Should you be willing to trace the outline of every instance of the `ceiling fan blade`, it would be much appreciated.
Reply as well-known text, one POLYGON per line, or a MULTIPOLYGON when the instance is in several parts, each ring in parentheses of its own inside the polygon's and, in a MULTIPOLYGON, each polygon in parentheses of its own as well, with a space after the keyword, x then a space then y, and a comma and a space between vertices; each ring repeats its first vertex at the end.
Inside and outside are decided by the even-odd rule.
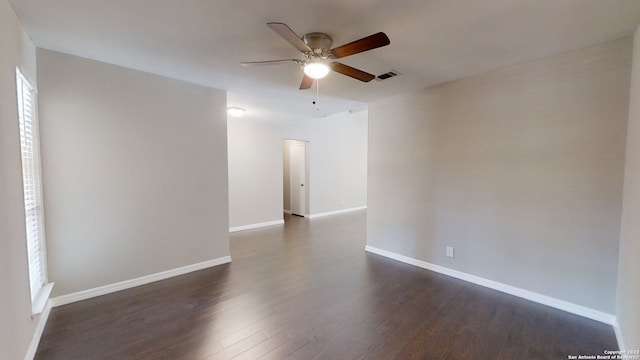
POLYGON ((331 52, 334 58, 340 58, 388 45, 390 44, 390 41, 386 34, 380 32, 369 36, 344 45, 335 48, 331 50, 331 52))
POLYGON ((292 62, 300 63, 303 61, 296 59, 283 59, 281 60, 260 61, 250 62, 241 62, 242 67, 243 66, 256 66, 271 65, 275 65, 287 63, 292 62))
POLYGON ((299 89, 302 90, 308 89, 312 86, 314 79, 310 77, 305 74, 303 78, 299 89))
POLYGON ((305 52, 311 52, 312 50, 293 30, 283 23, 274 22, 270 22, 266 24, 279 35, 286 40, 300 51, 304 53, 305 52))
POLYGON ((338 62, 331 62, 331 70, 364 82, 368 82, 374 79, 375 75, 366 72, 338 62))

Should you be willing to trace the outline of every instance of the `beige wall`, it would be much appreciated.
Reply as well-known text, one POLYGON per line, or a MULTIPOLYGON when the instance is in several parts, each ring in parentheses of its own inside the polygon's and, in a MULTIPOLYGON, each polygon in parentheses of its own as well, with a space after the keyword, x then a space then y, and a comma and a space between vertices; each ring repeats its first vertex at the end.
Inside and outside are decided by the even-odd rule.
POLYGON ((283 216, 282 201, 283 197, 282 188, 282 141, 280 128, 272 124, 262 123, 241 118, 228 118, 229 187, 229 226, 233 227, 282 220, 283 216))
POLYGON ((55 296, 96 287, 218 258, 229 255, 226 117, 226 93, 222 91, 55 52, 38 49, 43 173, 50 278, 56 281, 55 296))
POLYGON ((615 310, 617 267, 631 54, 631 38, 624 39, 562 54, 413 93, 376 101, 369 105, 369 181, 367 235, 367 245, 612 314, 615 310), (455 259, 445 257, 445 246, 455 246, 455 259))
POLYGON ((4 359, 23 359, 35 330, 39 315, 31 319, 31 311, 27 260, 25 222, 22 182, 22 169, 21 165, 16 83, 16 67, 20 66, 27 77, 36 85, 36 63, 35 48, 24 32, 15 14, 7 1, 0 0, 0 247, 0 342, 0 356, 4 359))
POLYGON ((617 318, 622 336, 622 345, 627 349, 640 349, 640 284, 640 135, 640 27, 634 37, 633 64, 628 124, 623 204, 617 291, 617 318))
POLYGON ((345 112, 321 118, 282 123, 271 123, 245 119, 228 118, 230 203, 230 227, 250 225, 282 219, 283 205, 288 194, 285 190, 283 177, 284 167, 283 143, 285 139, 299 139, 307 142, 308 177, 307 181, 310 200, 307 204, 307 213, 311 215, 357 207, 366 206, 367 181, 366 177, 367 135, 367 111, 353 113, 345 112))
POLYGON ((284 127, 283 138, 307 141, 308 178, 309 192, 308 213, 312 215, 365 206, 367 205, 367 153, 368 111, 351 112, 344 112, 321 118, 291 123, 284 127))

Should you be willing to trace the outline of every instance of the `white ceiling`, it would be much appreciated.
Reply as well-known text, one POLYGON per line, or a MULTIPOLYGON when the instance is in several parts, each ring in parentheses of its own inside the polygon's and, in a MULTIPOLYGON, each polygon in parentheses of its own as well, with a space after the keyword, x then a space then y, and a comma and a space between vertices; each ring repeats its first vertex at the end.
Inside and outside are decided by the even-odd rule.
POLYGON ((494 70, 507 66, 619 38, 633 33, 640 21, 640 0, 322 0, 108 0, 10 0, 36 46, 227 90, 229 105, 246 107, 249 119, 284 120, 323 116, 332 113, 363 107, 368 101, 494 70), (333 72, 320 82, 319 110, 312 104, 316 89, 298 91, 303 72, 294 63, 267 67, 242 67, 239 62, 302 57, 300 53, 265 25, 271 21, 287 23, 300 36, 309 32, 325 32, 334 38, 334 47, 383 30, 392 41, 389 46, 341 59, 344 63, 377 75, 394 69, 403 75, 387 80, 364 83, 333 72))

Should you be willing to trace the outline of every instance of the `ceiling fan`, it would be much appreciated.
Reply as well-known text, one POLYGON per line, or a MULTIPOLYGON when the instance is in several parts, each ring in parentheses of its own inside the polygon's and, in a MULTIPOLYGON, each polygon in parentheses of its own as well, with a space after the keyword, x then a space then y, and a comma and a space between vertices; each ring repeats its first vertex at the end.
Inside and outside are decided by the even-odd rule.
POLYGON ((329 35, 319 32, 312 32, 300 37, 290 28, 286 24, 277 22, 268 22, 268 26, 304 54, 304 59, 290 59, 248 62, 242 62, 242 66, 267 65, 273 65, 294 62, 301 66, 304 70, 304 75, 299 90, 309 89, 315 80, 322 78, 327 75, 330 70, 364 82, 368 82, 374 79, 375 75, 371 74, 336 61, 330 61, 330 59, 338 59, 384 46, 389 45, 390 41, 386 34, 380 32, 335 48, 331 48, 333 41, 329 35))

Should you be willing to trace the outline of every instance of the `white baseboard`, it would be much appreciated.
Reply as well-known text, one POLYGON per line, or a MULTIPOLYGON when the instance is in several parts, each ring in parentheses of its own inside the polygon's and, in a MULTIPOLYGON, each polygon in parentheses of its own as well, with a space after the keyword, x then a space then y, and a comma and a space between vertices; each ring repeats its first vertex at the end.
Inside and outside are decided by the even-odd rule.
POLYGON ((367 206, 362 206, 360 207, 356 207, 327 212, 322 213, 312 214, 306 216, 304 216, 312 219, 315 218, 338 214, 355 211, 366 209, 367 209, 367 206))
POLYGON ((588 318, 613 326, 617 322, 614 315, 558 299, 491 280, 441 266, 433 264, 384 250, 367 245, 365 251, 429 270, 499 291, 522 298, 588 318))
POLYGON ((284 209, 283 212, 287 214, 292 214, 291 210, 287 209, 284 209))
POLYGON ((628 350, 627 349, 625 345, 619 324, 617 320, 615 320, 613 326, 616 338, 618 344, 619 350, 624 351, 628 350))
POLYGON ((277 220, 259 223, 246 225, 231 227, 229 228, 229 232, 234 232, 253 229, 270 226, 279 225, 283 225, 285 220, 281 219, 277 220))
POLYGON ((38 323, 36 326, 32 339, 28 348, 25 356, 25 360, 33 360, 35 356, 45 327, 52 307, 51 301, 48 300, 39 316, 38 323))
POLYGON ((202 262, 145 276, 120 282, 102 286, 69 294, 56 297, 50 299, 50 303, 52 307, 64 305, 83 300, 143 285, 199 270, 231 262, 231 256, 223 257, 202 262))

